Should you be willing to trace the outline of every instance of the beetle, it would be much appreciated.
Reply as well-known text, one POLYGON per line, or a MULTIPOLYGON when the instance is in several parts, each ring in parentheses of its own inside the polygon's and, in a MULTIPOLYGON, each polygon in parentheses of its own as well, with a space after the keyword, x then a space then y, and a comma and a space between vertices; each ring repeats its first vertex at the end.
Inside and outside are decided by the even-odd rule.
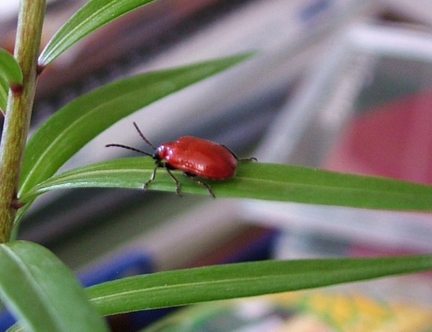
POLYGON ((173 180, 176 186, 176 193, 181 196, 180 185, 179 181, 172 172, 172 170, 178 170, 182 171, 184 175, 206 188, 210 195, 215 198, 214 192, 210 186, 200 179, 220 180, 224 180, 235 176, 238 161, 247 161, 258 160, 254 157, 241 159, 232 151, 224 145, 200 138, 189 136, 183 136, 174 141, 165 142, 156 148, 144 135, 138 126, 136 122, 132 122, 135 128, 142 139, 154 150, 153 154, 144 151, 133 147, 120 144, 107 144, 106 147, 119 147, 134 151, 152 157, 155 162, 155 167, 150 178, 143 186, 144 190, 147 189, 150 183, 155 180, 156 174, 158 168, 165 168, 168 173, 173 180))

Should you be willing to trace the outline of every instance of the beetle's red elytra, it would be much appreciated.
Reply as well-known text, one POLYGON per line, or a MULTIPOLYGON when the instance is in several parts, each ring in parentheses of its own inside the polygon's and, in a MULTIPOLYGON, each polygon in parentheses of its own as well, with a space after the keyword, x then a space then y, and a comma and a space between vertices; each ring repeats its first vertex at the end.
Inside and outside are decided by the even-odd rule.
POLYGON ((105 147, 118 147, 128 149, 146 155, 151 156, 155 162, 155 167, 150 178, 144 185, 145 190, 151 182, 155 180, 157 169, 161 167, 165 168, 168 173, 173 180, 176 186, 176 193, 181 196, 180 183, 171 170, 181 170, 184 175, 188 177, 207 189, 210 195, 215 198, 212 188, 206 183, 199 178, 214 180, 222 180, 230 178, 234 176, 236 171, 238 161, 251 161, 257 159, 253 157, 244 159, 240 159, 235 153, 225 146, 211 141, 191 136, 184 136, 179 138, 175 141, 164 142, 157 148, 145 137, 135 122, 133 124, 142 139, 154 150, 153 154, 141 150, 136 148, 120 144, 109 144, 105 147))

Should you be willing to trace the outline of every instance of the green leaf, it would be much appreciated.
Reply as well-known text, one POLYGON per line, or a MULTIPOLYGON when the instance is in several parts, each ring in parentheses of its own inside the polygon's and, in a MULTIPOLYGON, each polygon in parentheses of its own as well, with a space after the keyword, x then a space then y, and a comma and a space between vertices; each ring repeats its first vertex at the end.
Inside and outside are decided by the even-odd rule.
POLYGON ((0 110, 4 111, 6 108, 8 96, 9 86, 7 79, 4 76, 0 75, 0 110))
POLYGON ((4 49, 0 48, 0 75, 5 77, 10 84, 22 84, 23 80, 23 75, 20 67, 13 55, 4 49))
POLYGON ((134 9, 154 1, 155 0, 90 0, 71 17, 57 32, 48 43, 40 55, 38 61, 41 66, 45 67, 66 50, 75 43, 93 31, 109 22, 134 9))
POLYGON ((34 243, 22 241, 16 241, 0 245, 0 294, 2 302, 6 305, 19 320, 20 324, 28 331, 108 331, 107 326, 90 302, 84 290, 79 284, 72 272, 53 254, 43 247, 34 243))
POLYGON ((326 286, 349 282, 365 280, 404 273, 409 273, 427 270, 432 268, 432 255, 411 256, 372 258, 354 258, 320 259, 281 261, 267 261, 243 263, 196 268, 156 273, 126 278, 93 286, 87 289, 92 301, 103 315, 110 315, 118 313, 157 308, 183 305, 208 301, 245 297, 326 286))
MULTIPOLYGON (((206 181, 212 188, 217 197, 237 197, 319 204, 381 209, 406 210, 432 210, 432 186, 407 182, 386 178, 339 173, 305 167, 279 164, 270 164, 254 162, 240 162, 235 177, 222 181, 206 181)), ((39 195, 50 190, 71 188, 92 187, 142 188, 144 183, 149 179, 154 168, 154 162, 151 157, 132 157, 106 161, 74 169, 55 176, 41 183, 21 197, 22 201, 30 200, 39 195)), ((165 170, 159 169, 155 181, 150 184, 149 189, 169 191, 175 192, 175 185, 165 170)), ((174 172, 181 183, 181 192, 186 193, 197 193, 208 195, 207 190, 189 179, 182 176, 180 172, 174 172)))
POLYGON ((151 103, 183 88, 234 65, 250 56, 250 54, 244 54, 171 69, 152 72, 131 77, 111 83, 90 92, 74 100, 65 106, 48 119, 33 135, 26 146, 22 168, 21 183, 18 197, 22 196, 34 186, 51 176, 71 157, 81 148, 93 138, 113 124, 123 118, 151 103))
POLYGON ((23 75, 20 67, 13 55, 4 49, 0 48, 0 110, 5 110, 8 96, 9 87, 14 85, 18 85, 22 84, 23 79, 23 75))

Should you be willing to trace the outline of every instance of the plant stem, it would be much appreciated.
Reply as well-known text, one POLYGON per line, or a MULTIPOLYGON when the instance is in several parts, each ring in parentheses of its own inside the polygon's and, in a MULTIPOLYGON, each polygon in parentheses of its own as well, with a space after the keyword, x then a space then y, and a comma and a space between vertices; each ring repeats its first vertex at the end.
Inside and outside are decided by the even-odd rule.
POLYGON ((45 9, 45 0, 22 0, 19 14, 15 50, 15 56, 23 72, 23 87, 11 87, 9 95, 0 147, 0 244, 9 240, 18 204, 16 195, 19 181, 22 157, 26 142, 35 92, 37 73, 37 56, 39 51, 42 27, 45 9))

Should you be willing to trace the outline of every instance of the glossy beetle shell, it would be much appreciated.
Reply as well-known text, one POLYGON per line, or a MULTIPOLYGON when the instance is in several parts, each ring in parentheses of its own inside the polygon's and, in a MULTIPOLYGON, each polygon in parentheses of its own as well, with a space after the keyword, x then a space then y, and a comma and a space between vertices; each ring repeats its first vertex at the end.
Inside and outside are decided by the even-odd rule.
POLYGON ((165 161, 170 168, 180 170, 188 174, 210 179, 219 180, 229 178, 235 175, 237 164, 237 159, 231 151, 222 145, 203 139, 190 136, 184 136, 174 141, 166 142, 160 145, 157 149, 155 155, 159 159, 165 161))

